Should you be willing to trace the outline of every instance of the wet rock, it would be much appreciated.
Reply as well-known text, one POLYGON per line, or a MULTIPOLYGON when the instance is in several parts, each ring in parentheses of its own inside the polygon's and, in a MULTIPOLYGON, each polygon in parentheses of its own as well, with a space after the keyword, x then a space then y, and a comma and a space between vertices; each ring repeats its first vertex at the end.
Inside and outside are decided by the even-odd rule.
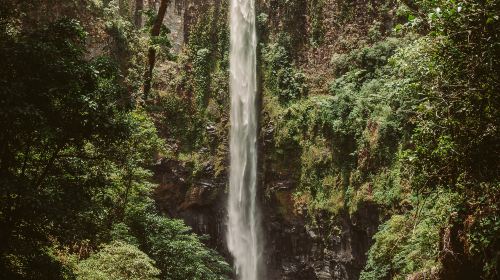
MULTIPOLYGON (((285 220, 279 215, 271 215, 272 227, 267 228, 266 235, 268 239, 268 253, 270 274, 277 279, 299 280, 308 279, 339 279, 344 280, 357 279, 366 261, 366 253, 372 243, 371 239, 378 226, 378 212, 375 206, 367 204, 361 207, 360 214, 354 214, 352 218, 346 213, 342 213, 332 222, 325 218, 317 221, 320 225, 314 228, 307 225, 307 217, 293 221, 285 220), (340 231, 337 236, 336 231, 340 231)), ((268 205, 265 211, 275 211, 272 205, 268 205)))
POLYGON ((209 236, 209 239, 205 240, 206 244, 227 256, 224 237, 225 227, 225 180, 215 179, 212 177, 213 169, 213 165, 207 164, 203 170, 202 175, 206 177, 193 182, 190 177, 191 173, 181 162, 173 160, 160 159, 154 167, 154 176, 159 185, 154 194, 154 198, 160 211, 171 217, 181 219, 192 228, 195 233, 209 236))
POLYGON ((213 125, 208 125, 206 128, 207 133, 211 135, 214 135, 216 132, 216 127, 213 125))
MULTIPOLYGON (((332 220, 332 213, 319 213, 316 218, 316 222, 312 223, 305 210, 301 213, 294 213, 293 192, 296 184, 293 179, 283 178, 272 178, 273 182, 269 183, 271 196, 261 196, 261 207, 264 227, 265 245, 265 260, 268 280, 321 280, 328 279, 351 280, 357 279, 366 261, 366 253, 373 242, 372 237, 377 230, 379 218, 378 208, 371 204, 360 205, 356 214, 341 213, 332 220)), ((225 244, 226 202, 225 188, 227 183, 227 178, 213 179, 211 163, 206 165, 202 174, 202 178, 190 183, 188 170, 179 162, 161 159, 155 168, 155 176, 160 184, 155 194, 155 198, 160 209, 172 217, 183 219, 196 233, 211 236, 205 243, 220 252, 231 260, 225 244)))

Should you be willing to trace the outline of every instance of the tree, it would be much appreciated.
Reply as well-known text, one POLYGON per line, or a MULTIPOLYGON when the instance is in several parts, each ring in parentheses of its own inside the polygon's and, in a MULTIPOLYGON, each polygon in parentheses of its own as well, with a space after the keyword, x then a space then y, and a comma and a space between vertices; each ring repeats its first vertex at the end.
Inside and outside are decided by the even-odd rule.
MULTIPOLYGON (((153 45, 149 47, 148 54, 148 59, 144 76, 144 87, 143 91, 145 98, 149 95, 152 85, 152 77, 153 71, 156 61, 156 50, 153 45)), ((163 20, 165 16, 167 7, 169 3, 169 0, 161 0, 159 8, 153 24, 151 28, 150 36, 153 41, 159 36, 162 30, 163 24, 163 20)))
MULTIPOLYGON (((15 24, 15 13, 5 14, 3 5, 0 9, 0 98, 0 256, 0 279, 74 279, 76 274, 81 279, 157 279, 161 272, 163 279, 224 279, 230 268, 217 253, 209 249, 181 221, 173 221, 159 214, 151 197, 154 189, 150 168, 164 145, 151 118, 141 106, 134 106, 133 94, 126 90, 126 71, 107 55, 88 59, 86 45, 88 35, 78 20, 65 18, 28 28, 21 23, 15 24), (181 267, 171 266, 173 260, 179 260, 181 267), (161 271, 154 267, 155 260, 160 263, 161 271), (73 260, 81 262, 75 271, 73 260), (106 244, 98 253, 91 253, 106 244)), ((153 33, 164 35, 166 30, 159 19, 153 33)), ((164 15, 167 1, 163 3, 161 19, 164 15)), ((153 42, 158 43, 163 36, 155 36, 153 42)))
POLYGON ((136 2, 134 14, 134 23, 137 29, 142 27, 142 16, 144 5, 144 0, 136 0, 136 2))
POLYGON ((21 30, 17 33, 3 33, 0 43, 0 59, 4 65, 0 70, 1 121, 0 152, 0 260, 0 278, 11 279, 23 276, 27 278, 40 274, 44 277, 57 278, 41 271, 47 271, 47 263, 55 263, 45 249, 51 243, 49 237, 69 242, 94 237, 99 230, 101 220, 94 217, 96 207, 92 203, 92 197, 110 185, 106 174, 96 169, 104 163, 114 142, 128 136, 126 117, 131 108, 127 102, 126 93, 119 83, 117 67, 110 59, 102 57, 89 61, 84 58, 86 33, 77 20, 63 19, 34 30, 21 30))

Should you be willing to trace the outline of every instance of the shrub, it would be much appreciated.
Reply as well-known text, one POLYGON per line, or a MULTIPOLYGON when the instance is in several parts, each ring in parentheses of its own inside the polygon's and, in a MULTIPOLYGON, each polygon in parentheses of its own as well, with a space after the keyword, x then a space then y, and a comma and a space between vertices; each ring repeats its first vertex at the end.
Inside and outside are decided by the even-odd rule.
POLYGON ((84 280, 156 280, 160 272, 155 266, 155 262, 149 258, 146 254, 134 246, 120 241, 116 241, 106 245, 98 252, 92 255, 78 264, 77 279, 84 280))
POLYGON ((304 96, 307 92, 307 89, 305 85, 305 75, 294 69, 289 55, 285 47, 277 43, 271 43, 262 49, 265 70, 266 88, 271 94, 278 96, 280 101, 284 103, 292 101, 304 96))

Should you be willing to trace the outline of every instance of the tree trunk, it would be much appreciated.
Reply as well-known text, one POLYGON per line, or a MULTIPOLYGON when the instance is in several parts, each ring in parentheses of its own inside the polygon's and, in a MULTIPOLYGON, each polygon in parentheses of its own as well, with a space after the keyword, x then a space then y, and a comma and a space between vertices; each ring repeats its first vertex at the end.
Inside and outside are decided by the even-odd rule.
MULTIPOLYGON (((144 87, 143 91, 145 98, 148 96, 151 89, 152 79, 152 75, 156 59, 156 52, 155 47, 151 46, 148 52, 148 60, 144 77, 144 87)), ((155 20, 150 34, 152 38, 159 36, 161 29, 164 17, 166 13, 166 10, 170 0, 161 0, 160 7, 159 7, 157 16, 155 20)))
POLYGON ((144 7, 144 0, 136 0, 135 11, 134 18, 134 22, 137 29, 140 29, 142 26, 142 15, 144 7))

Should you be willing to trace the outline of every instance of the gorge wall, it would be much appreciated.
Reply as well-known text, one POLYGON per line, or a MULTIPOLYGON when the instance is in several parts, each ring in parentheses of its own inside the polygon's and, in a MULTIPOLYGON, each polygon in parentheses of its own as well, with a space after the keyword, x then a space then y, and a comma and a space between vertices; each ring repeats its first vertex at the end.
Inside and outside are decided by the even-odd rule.
MULTIPOLYGON (((353 215, 344 212, 333 219, 326 212, 322 218, 328 221, 312 226, 307 217, 285 212, 282 207, 284 203, 291 203, 272 198, 263 200, 263 207, 267 274, 270 279, 358 279, 360 272, 366 263, 366 254, 372 243, 371 238, 377 229, 379 216, 377 206, 367 204, 361 208, 353 215)), ((162 161, 155 169, 160 185, 155 196, 160 209, 172 217, 180 218, 193 228, 196 233, 209 236, 205 242, 229 258, 225 241, 226 221, 226 212, 225 205, 227 197, 225 192, 226 184, 225 179, 215 180, 208 178, 192 183, 186 183, 189 179, 185 168, 175 161, 162 161)))
MULTIPOLYGON (((498 207, 488 207, 497 204, 499 183, 496 178, 494 145, 496 137, 493 121, 496 110, 492 109, 495 78, 487 75, 499 64, 487 57, 498 46, 488 41, 499 33, 491 23, 496 20, 482 18, 486 10, 492 13, 499 7, 492 3, 484 7, 479 4, 443 1, 418 1, 262 0, 257 2, 259 104, 260 108, 259 163, 259 187, 265 229, 268 279, 458 279, 493 278, 497 275, 498 259, 498 207), (476 92, 462 79, 470 73, 482 89, 476 92), (482 64, 463 60, 472 53, 485 58, 482 64), (484 44, 461 44, 469 39, 463 34, 472 34, 484 44)), ((197 233, 209 235, 208 244, 228 256, 224 243, 225 201, 227 192, 229 111, 228 58, 228 0, 198 1, 182 1, 183 44, 175 59, 160 61, 155 74, 156 95, 151 113, 168 147, 159 157, 156 174, 159 184, 155 198, 160 209, 172 217, 183 218, 197 233)))
MULTIPOLYGON (((500 279, 500 135, 499 131, 500 1, 460 0, 256 0, 258 107, 258 197, 262 208, 267 275, 261 279, 346 279, 377 280, 500 279)), ((229 170, 230 93, 229 74, 229 0, 6 0, 0 5, 1 93, 2 148, 0 202, 0 279, 85 279, 118 273, 128 277, 138 264, 141 279, 236 279, 225 240, 229 170), (125 258, 118 267, 115 256, 125 258)))
MULTIPOLYGON (((196 59, 206 59, 210 62, 204 89, 200 89, 195 76, 193 84, 183 88, 177 84, 170 88, 185 96, 195 95, 193 104, 188 105, 193 110, 202 106, 205 116, 201 117, 199 127, 195 133, 202 138, 198 147, 187 147, 168 130, 177 124, 165 118, 166 123, 158 123, 165 128, 165 137, 172 141, 176 156, 161 159, 155 169, 156 178, 160 184, 155 196, 159 208, 170 216, 183 219, 196 233, 208 235, 207 244, 229 257, 224 239, 225 231, 228 156, 227 151, 228 96, 222 79, 227 74, 227 34, 211 26, 227 27, 227 13, 228 1, 184 1, 177 11, 179 18, 175 20, 184 22, 184 47, 180 54, 188 56, 184 71, 189 75, 197 75, 196 59), (197 104, 196 94, 206 94, 204 104, 197 104), (209 112, 217 101, 221 111, 216 113, 209 112), (206 49, 209 58, 201 57, 206 49), (205 43, 198 37, 206 37, 205 43), (191 86, 192 92, 185 90, 191 86)), ((260 147, 260 184, 266 242, 268 279, 357 279, 366 262, 366 254, 372 243, 372 236, 377 230, 380 217, 377 205, 370 202, 361 204, 357 210, 351 213, 339 203, 334 211, 326 209, 309 209, 302 198, 296 194, 301 187, 302 159, 311 151, 303 151, 303 147, 290 145, 281 148, 275 143, 275 123, 268 117, 275 110, 264 103, 262 107, 260 147)), ((260 66, 262 103, 276 91, 269 86, 276 75, 268 73, 272 58, 263 58, 264 49, 270 50, 278 41, 285 53, 278 70, 292 71, 292 83, 300 83, 300 88, 291 88, 292 94, 306 98, 307 94, 317 95, 326 94, 329 79, 334 79, 334 74, 329 69, 331 55, 346 52, 364 45, 373 22, 377 22, 380 34, 391 28, 394 20, 390 2, 382 11, 381 3, 360 1, 349 3, 334 1, 259 1, 258 6, 259 33, 261 46, 260 66)), ((345 162, 345 168, 351 164, 351 160, 345 162)), ((172 20, 164 22, 170 27, 172 20)), ((281 85, 287 87, 290 80, 281 85)), ((157 79, 164 79, 161 73, 157 79)))

